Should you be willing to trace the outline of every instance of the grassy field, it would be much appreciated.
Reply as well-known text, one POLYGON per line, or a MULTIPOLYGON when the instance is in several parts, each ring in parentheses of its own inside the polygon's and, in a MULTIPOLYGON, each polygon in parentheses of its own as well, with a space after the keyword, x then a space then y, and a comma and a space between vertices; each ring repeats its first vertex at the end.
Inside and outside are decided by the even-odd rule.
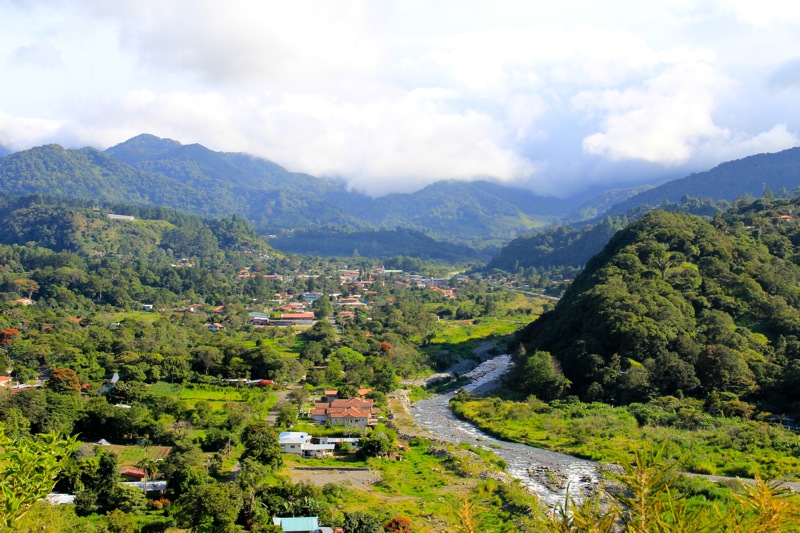
POLYGON ((145 447, 136 445, 112 445, 108 446, 118 457, 119 465, 119 469, 134 468, 136 464, 143 459, 157 460, 167 456, 171 450, 171 446, 149 446, 145 447))

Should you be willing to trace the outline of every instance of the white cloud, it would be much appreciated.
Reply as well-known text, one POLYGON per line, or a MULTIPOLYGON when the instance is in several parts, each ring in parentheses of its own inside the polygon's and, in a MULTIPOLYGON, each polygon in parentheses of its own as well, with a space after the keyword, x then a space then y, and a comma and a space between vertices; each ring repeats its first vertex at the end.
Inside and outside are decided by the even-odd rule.
POLYGON ((63 67, 63 62, 59 52, 50 42, 38 42, 18 47, 12 54, 8 62, 13 65, 28 66, 34 65, 39 67, 52 68, 63 67))
POLYGON ((784 23, 800 19, 800 4, 794 0, 760 0, 757 2, 750 0, 728 0, 729 7, 739 20, 758 29, 764 29, 772 23, 784 23))
MULTIPOLYGON (((218 150, 247 152, 277 161, 293 170, 320 176, 345 176, 353 187, 373 193, 417 189, 436 179, 472 179, 494 177, 508 181, 532 175, 535 166, 509 147, 504 126, 487 114, 475 111, 455 112, 447 109, 452 92, 439 90, 417 90, 365 102, 327 99, 324 95, 224 98, 217 94, 158 94, 147 91, 132 92, 124 99, 123 104, 87 108, 84 123, 105 121, 108 128, 125 123, 126 128, 117 132, 117 142, 143 131, 188 142, 200 142, 218 150)), ((91 142, 98 131, 73 131, 75 137, 91 142)))
POLYGON ((697 144, 711 140, 724 139, 730 132, 714 123, 713 114, 720 92, 726 85, 724 77, 706 64, 680 64, 648 80, 641 86, 623 90, 587 91, 580 94, 573 100, 577 108, 605 113, 602 131, 586 136, 582 146, 587 153, 617 160, 639 160, 666 165, 677 165, 685 163, 694 155, 697 144))
POLYGON ((17 117, 9 115, 0 111, 0 145, 12 149, 21 149, 45 142, 53 136, 63 124, 62 122, 33 118, 21 117, 17 117))
POLYGON ((494 177, 544 190, 578 190, 584 183, 658 176, 715 165, 725 158, 797 143, 800 114, 793 102, 800 54, 800 8, 774 0, 761 3, 682 0, 543 3, 511 0, 456 2, 330 0, 285 2, 193 0, 0 0, 0 127, 0 143, 21 147, 45 142, 106 147, 144 131, 221 150, 250 152, 273 160, 292 170, 339 177, 372 194, 417 188, 437 179, 494 177))

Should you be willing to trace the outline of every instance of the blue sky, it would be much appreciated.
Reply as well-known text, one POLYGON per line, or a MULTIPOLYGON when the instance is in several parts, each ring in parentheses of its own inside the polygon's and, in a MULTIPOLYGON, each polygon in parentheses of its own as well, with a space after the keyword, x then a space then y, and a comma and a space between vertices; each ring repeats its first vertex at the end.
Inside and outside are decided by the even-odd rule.
POLYGON ((355 1, 159 0, 0 0, 0 145, 18 150, 45 143, 106 148, 143 132, 225 151, 246 152, 273 160, 291 170, 345 179, 352 187, 373 195, 414 190, 439 179, 496 179, 547 194, 568 195, 599 184, 634 184, 681 176, 754 153, 777 151, 800 145, 800 2, 783 0, 689 1, 416 1, 355 1))

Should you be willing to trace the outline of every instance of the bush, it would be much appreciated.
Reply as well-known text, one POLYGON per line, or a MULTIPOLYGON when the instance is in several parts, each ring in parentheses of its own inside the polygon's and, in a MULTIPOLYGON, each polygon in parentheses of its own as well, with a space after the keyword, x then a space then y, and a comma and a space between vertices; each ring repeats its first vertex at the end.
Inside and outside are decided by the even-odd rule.
POLYGON ((706 475, 716 475, 717 470, 716 465, 708 461, 699 461, 687 465, 688 470, 693 473, 701 474, 706 475))

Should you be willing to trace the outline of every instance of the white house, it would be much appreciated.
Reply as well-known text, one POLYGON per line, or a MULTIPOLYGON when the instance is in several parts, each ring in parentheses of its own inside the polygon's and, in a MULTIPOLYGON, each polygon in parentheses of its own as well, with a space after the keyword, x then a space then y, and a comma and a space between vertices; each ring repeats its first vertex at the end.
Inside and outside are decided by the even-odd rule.
POLYGON ((279 434, 279 442, 282 453, 286 453, 298 455, 305 458, 310 457, 322 458, 327 456, 333 452, 336 444, 328 443, 321 444, 312 442, 312 436, 303 432, 283 432, 279 434))

